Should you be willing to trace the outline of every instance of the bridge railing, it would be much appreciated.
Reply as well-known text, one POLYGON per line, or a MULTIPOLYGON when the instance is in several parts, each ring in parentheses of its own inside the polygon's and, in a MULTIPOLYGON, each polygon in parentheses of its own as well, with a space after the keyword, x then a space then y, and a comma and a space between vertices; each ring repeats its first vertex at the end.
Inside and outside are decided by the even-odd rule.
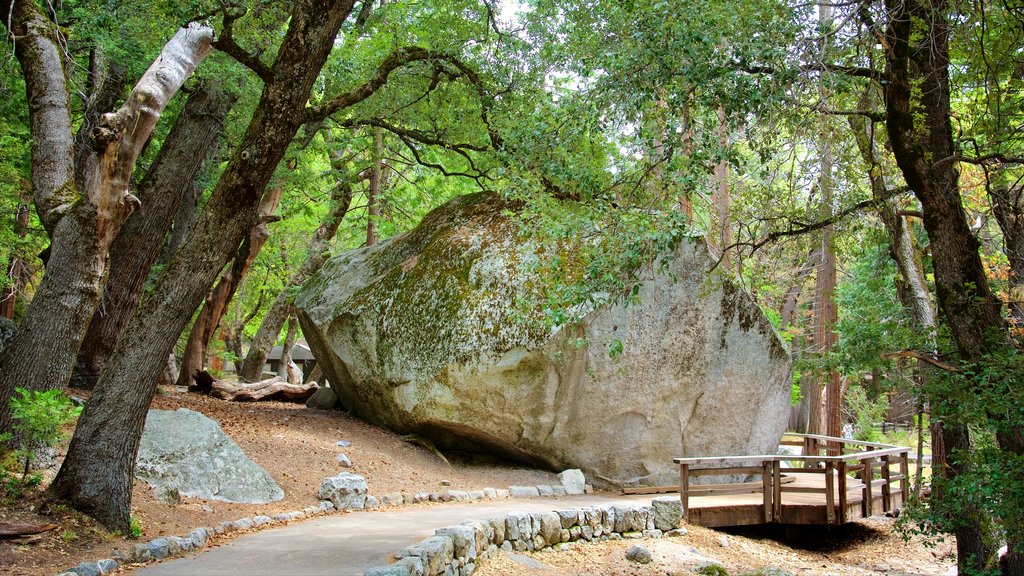
POLYGON ((713 457, 675 458, 674 462, 680 466, 680 494, 685 519, 690 520, 690 497, 751 493, 762 493, 761 523, 783 522, 783 508, 787 494, 819 494, 824 496, 827 523, 831 525, 849 522, 848 501, 851 490, 861 489, 861 515, 865 517, 903 505, 908 492, 909 464, 909 448, 875 442, 867 442, 821 435, 789 434, 783 444, 801 446, 804 454, 796 455, 774 454, 713 457), (759 475, 760 481, 733 482, 706 484, 694 480, 706 476, 759 475), (818 474, 824 476, 823 487, 795 483, 787 473, 818 474), (875 496, 880 494, 882 510, 874 510, 875 496))

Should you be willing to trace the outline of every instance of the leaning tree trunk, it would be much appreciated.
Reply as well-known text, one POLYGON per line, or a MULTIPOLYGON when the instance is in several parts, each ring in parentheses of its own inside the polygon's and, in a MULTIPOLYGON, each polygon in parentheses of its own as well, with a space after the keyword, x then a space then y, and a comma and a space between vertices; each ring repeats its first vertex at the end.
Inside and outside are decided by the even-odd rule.
POLYGON ((299 286, 308 278, 322 267, 327 258, 329 245, 350 207, 352 198, 352 187, 348 181, 341 181, 332 191, 332 204, 327 216, 315 232, 307 248, 307 256, 297 272, 290 278, 286 288, 280 292, 261 322, 253 339, 239 374, 239 380, 247 382, 252 382, 260 379, 267 356, 278 337, 291 309, 291 287, 299 286))
POLYGON ((182 386, 190 386, 195 373, 205 369, 207 350, 214 333, 227 311, 229 304, 249 267, 271 234, 266 226, 277 207, 283 190, 282 186, 276 186, 266 193, 258 209, 259 220, 242 243, 231 264, 221 277, 217 285, 207 298, 204 306, 193 324, 181 363, 177 385, 182 386))
POLYGON ((72 378, 72 386, 91 390, 102 368, 140 301, 146 281, 176 214, 183 203, 188 203, 194 187, 195 178, 202 162, 215 150, 218 136, 235 97, 204 84, 191 94, 141 185, 139 196, 145 208, 128 219, 110 250, 110 271, 99 309, 93 316, 80 349, 72 378))
MULTIPOLYGON (((165 359, 190 317, 245 234, 256 223, 256 209, 274 171, 299 127, 309 119, 305 112, 312 87, 333 46, 336 33, 352 9, 353 0, 334 0, 312 3, 307 0, 295 2, 287 30, 271 69, 254 63, 266 84, 247 130, 188 239, 172 259, 162 277, 127 326, 104 370, 76 428, 66 459, 51 486, 51 493, 90 513, 107 526, 119 530, 128 530, 135 459, 148 406, 165 359)), ((383 85, 383 81, 352 95, 345 103, 358 103, 383 85)))
MULTIPOLYGON (((962 359, 968 362, 979 362, 1007 336, 1006 326, 1001 317, 1001 303, 991 290, 979 253, 980 243, 971 231, 962 202, 955 160, 957 156, 950 119, 949 54, 948 48, 950 31, 945 1, 928 6, 897 0, 885 0, 888 20, 885 35, 889 47, 886 53, 886 126, 895 159, 906 181, 921 203, 924 223, 931 245, 937 300, 962 359)), ((981 525, 980 511, 969 503, 964 503, 955 523, 959 571, 982 570, 993 552, 986 544, 981 525)), ((943 474, 951 480, 966 470, 966 466, 953 452, 956 448, 970 448, 969 430, 961 424, 950 423, 943 425, 943 439, 948 460, 943 474)), ((1004 448, 1020 455, 1022 447, 1010 440, 1004 448)), ((1020 550, 1020 543, 1011 541, 1011 549, 1020 550)), ((936 412, 935 417, 941 420, 946 415, 936 412)))
POLYGON ((70 116, 69 81, 63 68, 64 54, 54 26, 31 0, 17 0, 12 3, 4 2, 0 14, 19 38, 14 47, 25 78, 33 143, 33 195, 42 221, 51 235, 51 251, 43 280, 12 342, 0 352, 0 433, 11 428, 11 418, 8 400, 17 385, 41 391, 66 385, 85 331, 100 299, 106 276, 108 251, 122 224, 139 203, 128 191, 131 173, 138 155, 171 97, 211 49, 212 29, 194 23, 179 31, 132 91, 124 105, 114 114, 106 115, 93 134, 96 168, 88 173, 84 193, 79 197, 74 183, 73 140, 70 116))

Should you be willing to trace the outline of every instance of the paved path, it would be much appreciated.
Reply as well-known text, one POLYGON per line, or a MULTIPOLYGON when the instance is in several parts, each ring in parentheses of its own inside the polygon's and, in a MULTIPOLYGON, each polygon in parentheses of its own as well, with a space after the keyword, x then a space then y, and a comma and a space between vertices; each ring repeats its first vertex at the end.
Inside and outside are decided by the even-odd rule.
POLYGON ((432 535, 436 529, 470 520, 477 520, 513 512, 537 512, 595 505, 630 504, 649 504, 653 496, 625 496, 613 497, 592 495, 560 498, 522 499, 400 508, 395 510, 336 514, 242 536, 224 545, 205 549, 197 554, 147 566, 131 573, 141 576, 224 576, 243 573, 248 576, 311 575, 329 574, 338 576, 361 575, 368 567, 387 563, 395 551, 432 535))

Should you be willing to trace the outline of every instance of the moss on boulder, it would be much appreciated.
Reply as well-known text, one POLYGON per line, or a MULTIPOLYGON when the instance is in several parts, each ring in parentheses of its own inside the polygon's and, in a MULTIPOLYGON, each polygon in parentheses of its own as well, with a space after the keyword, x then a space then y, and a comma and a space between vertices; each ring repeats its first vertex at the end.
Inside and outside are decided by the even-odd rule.
POLYGON ((677 480, 671 457, 773 451, 787 421, 790 392, 790 356, 750 296, 716 274, 708 277, 710 258, 702 242, 683 242, 669 264, 670 275, 660 276, 642 286, 639 305, 607 307, 590 313, 581 324, 552 332, 515 305, 534 282, 523 263, 534 257, 534 248, 520 237, 508 211, 516 208, 495 195, 482 193, 458 198, 430 213, 415 231, 332 258, 303 288, 296 301, 304 333, 342 403, 365 419, 396 431, 420 433, 442 446, 492 452, 557 468, 579 467, 597 481, 612 484, 670 484, 677 480), (610 358, 609 344, 621 340, 623 352, 610 358))

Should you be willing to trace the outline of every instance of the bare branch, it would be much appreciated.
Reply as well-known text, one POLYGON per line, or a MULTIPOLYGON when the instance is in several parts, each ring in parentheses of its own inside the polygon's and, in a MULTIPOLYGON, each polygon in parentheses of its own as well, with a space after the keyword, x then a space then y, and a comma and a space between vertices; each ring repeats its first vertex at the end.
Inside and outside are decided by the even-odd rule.
POLYGON ((1015 165, 1024 164, 1024 157, 1011 156, 1007 156, 1001 153, 992 153, 985 155, 972 157, 960 155, 956 155, 948 156, 939 160, 934 163, 933 167, 938 167, 946 163, 953 162, 959 162, 983 166, 988 165, 1006 164, 1015 165))
POLYGON ((880 356, 884 359, 903 358, 911 358, 920 360, 928 363, 944 371, 956 373, 961 372, 958 368, 942 362, 930 355, 913 350, 902 350, 895 352, 885 353, 880 356))
POLYGON ((219 38, 213 43, 214 47, 230 56, 238 62, 253 72, 265 83, 273 83, 273 72, 254 54, 247 51, 235 42, 233 35, 233 23, 243 14, 229 10, 225 10, 223 18, 223 28, 219 38))
POLYGON ((889 191, 882 197, 865 200, 844 209, 823 220, 807 224, 801 223, 791 223, 789 228, 782 230, 777 230, 769 233, 756 242, 747 241, 734 243, 722 250, 723 254, 734 248, 743 247, 749 247, 753 253, 770 242, 783 238, 798 236, 819 230, 834 224, 859 211, 877 206, 881 202, 902 194, 909 192, 909 188, 902 187, 895 190, 889 191))
POLYGON ((413 46, 401 48, 393 52, 382 61, 373 77, 364 84, 353 90, 342 94, 318 106, 306 108, 304 122, 311 122, 322 119, 340 110, 353 106, 371 96, 386 84, 391 73, 402 66, 414 62, 442 58, 446 56, 418 47, 413 46))

